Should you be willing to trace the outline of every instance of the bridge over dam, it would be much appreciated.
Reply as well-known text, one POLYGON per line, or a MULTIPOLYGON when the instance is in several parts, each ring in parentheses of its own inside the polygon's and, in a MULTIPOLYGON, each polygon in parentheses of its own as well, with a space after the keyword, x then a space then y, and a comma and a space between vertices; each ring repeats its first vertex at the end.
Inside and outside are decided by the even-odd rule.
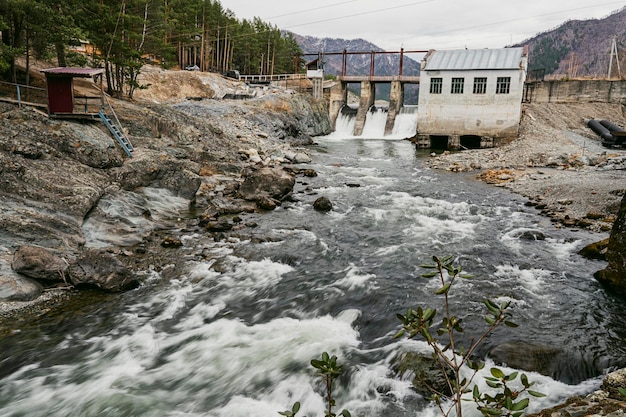
POLYGON ((357 83, 360 85, 360 94, 353 135, 360 136, 363 132, 368 113, 376 101, 376 84, 390 84, 389 105, 385 127, 385 135, 392 132, 396 118, 404 106, 405 92, 405 84, 419 84, 420 80, 419 76, 403 74, 405 54, 416 53, 427 53, 427 50, 406 50, 402 49, 398 51, 384 51, 350 52, 345 50, 341 52, 326 52, 317 54, 318 58, 308 65, 310 70, 313 64, 314 69, 323 71, 324 59, 329 56, 341 56, 342 60, 341 73, 337 76, 335 85, 330 89, 329 106, 329 115, 331 123, 335 127, 339 115, 343 108, 348 105, 348 97, 349 85, 357 83), (382 55, 394 55, 398 60, 398 73, 394 75, 375 75, 376 57, 382 55), (369 73, 364 75, 348 75, 348 57, 352 55, 369 56, 369 73))
POLYGON ((334 130, 357 136, 401 136, 414 139, 417 147, 450 149, 491 147, 504 140, 518 136, 522 110, 522 101, 541 96, 540 89, 525 89, 528 64, 528 49, 524 47, 494 49, 424 50, 401 50, 397 52, 382 51, 318 53, 318 57, 307 64, 307 78, 311 80, 314 96, 321 99, 324 95, 324 71, 325 59, 334 64, 339 74, 328 91, 329 116, 334 130), (405 54, 423 54, 419 76, 404 74, 405 54), (392 65, 397 74, 381 75, 376 73, 376 58, 387 54, 396 54, 384 63, 392 65), (386 89, 389 93, 389 104, 387 113, 375 107, 377 95, 386 89), (356 110, 349 89, 350 84, 357 84, 360 91, 356 110), (412 93, 409 86, 417 90, 417 106, 406 104, 412 93), (348 59, 349 55, 362 55, 357 59, 350 59, 351 74, 348 70, 348 59), (369 73, 363 74, 367 71, 367 58, 369 58, 369 73))

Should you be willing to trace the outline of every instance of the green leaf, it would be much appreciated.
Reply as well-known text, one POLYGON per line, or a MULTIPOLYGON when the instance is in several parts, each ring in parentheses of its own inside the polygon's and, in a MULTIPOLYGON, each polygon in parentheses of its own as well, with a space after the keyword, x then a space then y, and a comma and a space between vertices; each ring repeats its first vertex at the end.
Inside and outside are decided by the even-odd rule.
POLYGON ((531 384, 529 384, 528 378, 526 374, 522 374, 520 377, 520 380, 524 387, 527 388, 531 386, 531 384))
POLYGON ((497 315, 501 314, 500 313, 500 310, 497 305, 490 300, 485 298, 484 303, 489 310, 493 313, 497 315))
POLYGON ((510 321, 506 321, 505 319, 504 324, 507 326, 513 328, 520 327, 515 323, 510 321))
POLYGON ((300 409, 300 402, 295 402, 292 408, 293 415, 295 415, 300 409))
POLYGON ((517 371, 505 376, 505 381, 512 381, 516 379, 519 373, 517 371))
POLYGON ((480 393, 479 389, 477 385, 475 385, 473 389, 473 397, 475 401, 476 401, 480 399, 480 393))
POLYGON ((426 321, 428 321, 432 319, 436 314, 436 309, 427 308, 424 312, 423 316, 423 320, 426 321))
POLYGON ((318 369, 323 368, 325 365, 325 363, 319 360, 313 359, 312 358, 311 362, 310 362, 312 366, 318 369))
POLYGON ((484 415, 493 416, 498 416, 502 415, 503 412, 501 410, 493 408, 481 407, 480 410, 484 415))
POLYGON ((491 368, 490 371, 491 375, 496 378, 500 379, 504 378, 505 374, 504 375, 503 371, 498 368, 491 368))
POLYGON ((474 278, 474 275, 472 274, 463 274, 459 275, 459 277, 465 279, 469 279, 474 278))
POLYGON ((344 409, 344 410, 339 414, 342 415, 345 417, 351 417, 351 415, 349 411, 344 409))
POLYGON ((426 278, 430 278, 434 277, 438 275, 438 272, 434 271, 436 272, 430 272, 421 274, 421 277, 426 278))
POLYGON ((401 337, 405 335, 405 330, 400 330, 399 332, 395 334, 393 338, 396 339, 401 337))
POLYGON ((501 383, 497 382, 490 381, 486 381, 487 385, 492 388, 497 389, 501 387, 502 385, 501 383))
POLYGON ((421 268, 430 269, 436 269, 437 267, 437 265, 435 264, 424 264, 420 265, 421 268))
POLYGON ((449 283, 446 284, 440 288, 436 291, 435 292, 436 295, 440 295, 448 292, 451 286, 451 284, 449 283))
POLYGON ((509 410, 514 411, 519 411, 523 410, 528 407, 529 403, 529 399, 527 398, 525 398, 520 401, 516 403, 514 403, 512 407, 509 407, 509 410))
POLYGON ((510 396, 506 396, 505 400, 504 407, 505 408, 509 410, 511 410, 513 407, 513 401, 511 397, 510 396))
POLYGON ((528 390, 528 393, 534 397, 540 398, 541 397, 546 397, 546 394, 532 390, 528 390))
POLYGON ((494 325, 495 323, 495 319, 493 317, 489 316, 485 316, 485 321, 490 325, 494 325))

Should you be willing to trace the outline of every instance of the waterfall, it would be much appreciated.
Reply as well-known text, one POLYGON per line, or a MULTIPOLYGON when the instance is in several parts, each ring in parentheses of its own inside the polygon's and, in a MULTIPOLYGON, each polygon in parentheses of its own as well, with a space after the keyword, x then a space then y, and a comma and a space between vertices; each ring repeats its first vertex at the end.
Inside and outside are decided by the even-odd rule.
POLYGON ((417 112, 418 108, 417 105, 404 105, 396 117, 393 130, 391 135, 395 138, 409 138, 415 136, 417 129, 417 112))
POLYGON ((367 113, 362 135, 358 136, 353 136, 354 128, 356 121, 356 113, 357 109, 345 106, 339 114, 336 123, 335 130, 327 137, 334 138, 349 138, 372 139, 405 139, 415 136, 417 128, 417 106, 413 105, 411 106, 404 106, 397 115, 395 121, 393 129, 391 134, 385 135, 385 128, 388 111, 386 108, 374 108, 367 113))

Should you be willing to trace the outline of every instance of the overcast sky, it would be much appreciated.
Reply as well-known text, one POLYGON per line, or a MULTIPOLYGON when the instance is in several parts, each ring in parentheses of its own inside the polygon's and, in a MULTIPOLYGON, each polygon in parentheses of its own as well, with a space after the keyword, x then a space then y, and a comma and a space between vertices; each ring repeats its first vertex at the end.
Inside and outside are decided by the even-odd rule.
POLYGON ((258 17, 283 29, 302 35, 349 39, 362 38, 386 50, 396 51, 403 47, 408 50, 478 48, 497 48, 521 42, 537 34, 554 28, 568 20, 582 20, 605 17, 626 6, 626 1, 592 0, 434 0, 315 0, 221 0, 222 7, 232 10, 239 19, 258 17))

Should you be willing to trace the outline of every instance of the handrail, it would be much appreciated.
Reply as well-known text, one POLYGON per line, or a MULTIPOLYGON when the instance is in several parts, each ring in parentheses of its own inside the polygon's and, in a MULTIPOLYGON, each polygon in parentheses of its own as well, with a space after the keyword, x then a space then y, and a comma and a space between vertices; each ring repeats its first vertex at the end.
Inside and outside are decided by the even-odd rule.
POLYGON ((307 78, 306 74, 275 74, 271 75, 255 74, 249 74, 245 75, 240 75, 240 80, 245 81, 275 81, 290 80, 303 79, 307 78))
MULTIPOLYGON (((113 108, 106 94, 103 94, 103 100, 102 107, 103 113, 105 109, 104 106, 105 101, 110 110, 116 124, 121 130, 121 124, 114 109, 113 108)), ((124 135, 126 139, 132 150, 133 146, 126 134, 124 134, 124 135)))
POLYGON ((46 89, 22 84, 0 81, 0 85, 7 85, 11 87, 15 87, 15 95, 18 106, 20 107, 24 104, 29 105, 47 105, 47 100, 46 89), (35 92, 36 98, 39 98, 42 103, 36 103, 29 101, 23 100, 22 97, 24 95, 28 97, 31 90, 35 92), (26 94, 22 94, 22 89, 25 89, 26 94))

